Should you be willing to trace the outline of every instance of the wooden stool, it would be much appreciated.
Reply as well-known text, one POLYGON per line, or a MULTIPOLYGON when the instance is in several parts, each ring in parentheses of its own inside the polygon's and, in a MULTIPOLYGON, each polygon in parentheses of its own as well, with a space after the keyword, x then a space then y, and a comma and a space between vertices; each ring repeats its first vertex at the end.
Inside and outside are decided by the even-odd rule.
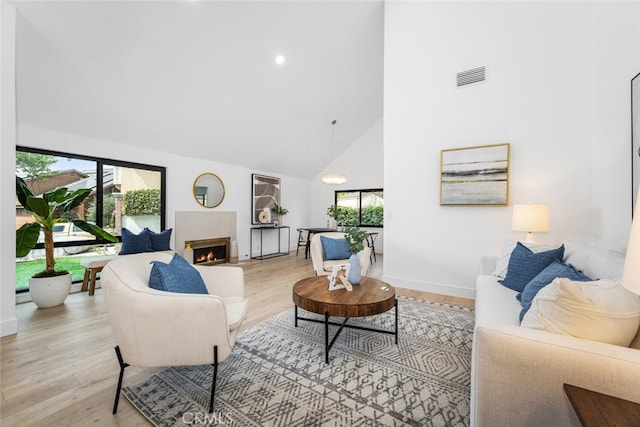
POLYGON ((115 256, 106 256, 102 257, 97 257, 87 258, 81 261, 81 265, 85 268, 85 271, 81 291, 86 291, 88 288, 88 295, 92 296, 94 294, 97 275, 103 268, 111 259, 115 258, 115 256))

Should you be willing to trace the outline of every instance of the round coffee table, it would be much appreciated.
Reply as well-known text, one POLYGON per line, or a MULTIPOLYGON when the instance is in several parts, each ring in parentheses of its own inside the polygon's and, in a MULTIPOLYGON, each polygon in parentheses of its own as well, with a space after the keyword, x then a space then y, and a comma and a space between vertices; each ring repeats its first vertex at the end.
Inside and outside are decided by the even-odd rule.
POLYGON ((344 289, 329 291, 329 282, 326 276, 316 276, 303 279, 295 283, 293 287, 293 301, 295 305, 295 326, 298 327, 298 320, 317 322, 325 324, 325 361, 329 364, 329 351, 335 342, 344 327, 390 334, 395 335, 395 341, 397 345, 398 333, 398 317, 397 302, 394 288, 385 282, 374 278, 363 277, 359 285, 353 285, 353 291, 348 291, 344 289), (395 306, 395 330, 391 331, 346 324, 349 318, 371 316, 383 313, 393 308, 395 306), (298 316, 298 308, 311 312, 324 315, 324 320, 298 316), (336 325, 340 327, 329 343, 329 325, 336 325), (329 321, 330 317, 343 317, 344 321, 339 323, 329 321))

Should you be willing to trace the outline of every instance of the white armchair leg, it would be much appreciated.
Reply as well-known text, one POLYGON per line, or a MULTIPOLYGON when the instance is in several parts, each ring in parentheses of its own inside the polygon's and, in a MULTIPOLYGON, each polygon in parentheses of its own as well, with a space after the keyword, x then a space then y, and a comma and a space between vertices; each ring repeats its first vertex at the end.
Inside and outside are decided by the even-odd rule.
POLYGON ((217 376, 218 356, 218 347, 214 346, 213 350, 214 354, 214 360, 213 367, 214 369, 212 383, 211 397, 210 398, 209 413, 213 412, 214 397, 215 393, 215 388, 217 376))

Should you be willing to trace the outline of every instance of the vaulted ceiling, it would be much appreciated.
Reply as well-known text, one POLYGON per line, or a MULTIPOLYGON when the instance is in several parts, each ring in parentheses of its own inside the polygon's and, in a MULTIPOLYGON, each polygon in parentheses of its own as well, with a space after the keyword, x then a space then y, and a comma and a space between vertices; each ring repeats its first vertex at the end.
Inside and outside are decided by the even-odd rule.
POLYGON ((384 5, 382 1, 275 1, 83 2, 17 2, 17 83, 18 121, 25 124, 111 141, 304 178, 314 177, 330 161, 382 117, 384 5), (336 119, 335 148, 331 151, 331 120, 336 119), (275 63, 276 55, 283 55, 286 61, 281 66, 275 63))

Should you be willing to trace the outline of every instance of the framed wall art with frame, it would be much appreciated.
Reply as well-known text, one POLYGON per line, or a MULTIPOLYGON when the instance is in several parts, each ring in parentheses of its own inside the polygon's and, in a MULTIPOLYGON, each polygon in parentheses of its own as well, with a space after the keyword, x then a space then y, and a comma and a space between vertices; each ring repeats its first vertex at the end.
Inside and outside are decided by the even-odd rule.
POLYGON ((509 166, 510 146, 509 142, 498 144, 441 150, 440 189, 440 204, 444 206, 508 206, 509 200, 509 166))
POLYGON ((281 187, 280 178, 267 176, 256 174, 252 174, 252 224, 267 224, 273 222, 271 219, 271 208, 277 204, 280 205, 281 187))
POLYGON ((633 218, 635 207, 637 203, 638 192, 640 191, 640 72, 631 81, 631 129, 632 173, 632 186, 631 213, 633 218))

